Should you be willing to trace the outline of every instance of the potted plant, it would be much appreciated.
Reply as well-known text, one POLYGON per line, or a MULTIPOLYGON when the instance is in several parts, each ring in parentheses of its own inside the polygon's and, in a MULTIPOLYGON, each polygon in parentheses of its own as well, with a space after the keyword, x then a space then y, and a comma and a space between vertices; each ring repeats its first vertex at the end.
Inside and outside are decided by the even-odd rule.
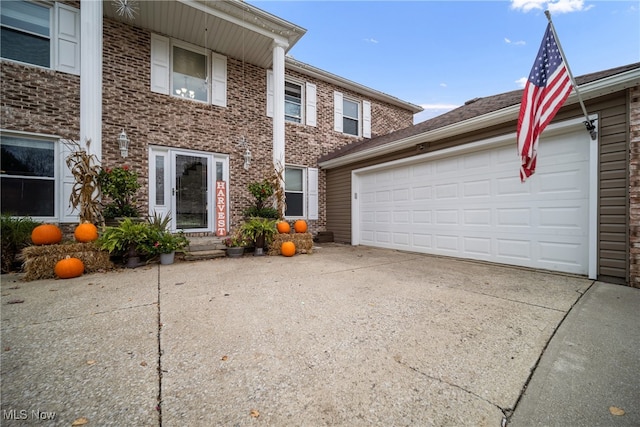
POLYGON ((259 256, 264 255, 263 249, 270 241, 277 232, 275 219, 258 217, 252 217, 245 221, 240 228, 241 234, 255 243, 255 249, 254 256, 259 256))
POLYGON ((155 233, 155 235, 151 241, 153 243, 145 248, 146 252, 152 255, 160 255, 160 264, 171 264, 174 262, 175 252, 184 252, 189 243, 189 242, 182 231, 174 234, 167 231, 160 231, 155 233))
POLYGON ((140 255, 145 253, 150 246, 155 242, 154 238, 157 233, 148 222, 135 222, 130 218, 125 218, 116 226, 108 226, 104 228, 101 235, 97 241, 98 246, 102 249, 107 251, 111 254, 120 255, 124 255, 127 260, 126 267, 134 268, 140 265, 140 255))
POLYGON ((244 253, 245 247, 248 243, 247 240, 240 230, 236 230, 234 234, 226 238, 224 241, 225 246, 227 247, 226 252, 226 256, 233 258, 241 257, 244 253))
POLYGON ((111 220, 116 218, 131 217, 139 217, 139 213, 135 205, 136 200, 135 197, 137 191, 140 187, 138 180, 138 174, 125 165, 121 167, 102 169, 98 176, 98 180, 102 193, 110 199, 109 203, 105 205, 103 215, 105 219, 111 220))

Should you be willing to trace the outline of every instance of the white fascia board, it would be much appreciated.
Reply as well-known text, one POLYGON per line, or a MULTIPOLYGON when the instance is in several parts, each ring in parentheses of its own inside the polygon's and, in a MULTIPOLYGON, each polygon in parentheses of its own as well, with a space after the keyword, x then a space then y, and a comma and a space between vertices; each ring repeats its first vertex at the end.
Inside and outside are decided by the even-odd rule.
POLYGON ((287 69, 293 70, 329 83, 341 87, 355 91, 368 97, 381 100, 388 103, 411 111, 415 114, 423 111, 423 107, 407 102, 395 97, 368 87, 331 73, 302 62, 298 61, 288 55, 285 59, 285 65, 287 69))
MULTIPOLYGON (((520 107, 520 103, 509 107, 436 129, 402 139, 386 144, 336 158, 319 163, 320 168, 329 169, 368 159, 374 157, 392 153, 418 144, 431 142, 496 125, 512 120, 517 119, 520 107)), ((640 69, 636 69, 579 86, 580 94, 583 100, 593 99, 607 94, 617 92, 640 84, 640 69)), ((574 89, 564 105, 578 104, 578 97, 574 89)))
POLYGON ((230 3, 236 6, 242 8, 242 11, 247 13, 246 19, 254 17, 259 20, 263 25, 255 25, 243 18, 236 17, 221 10, 210 7, 196 0, 176 0, 180 3, 192 7, 210 15, 223 19, 234 24, 272 39, 276 42, 290 49, 307 31, 302 28, 264 12, 246 3, 240 1, 230 3), (296 36, 290 37, 279 34, 284 31, 282 27, 288 28, 286 32, 290 32, 296 36))

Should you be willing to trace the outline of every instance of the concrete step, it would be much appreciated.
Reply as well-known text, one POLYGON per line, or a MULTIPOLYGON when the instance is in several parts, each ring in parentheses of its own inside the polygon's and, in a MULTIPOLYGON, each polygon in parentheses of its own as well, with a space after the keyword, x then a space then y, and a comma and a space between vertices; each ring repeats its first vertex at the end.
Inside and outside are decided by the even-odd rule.
POLYGON ((190 243, 188 249, 189 252, 196 252, 218 250, 225 250, 226 248, 223 242, 222 238, 214 236, 207 236, 203 237, 188 237, 190 243))
POLYGON ((191 251, 184 254, 183 259, 186 261, 191 261, 212 259, 226 256, 226 250, 216 249, 211 250, 205 250, 191 251))

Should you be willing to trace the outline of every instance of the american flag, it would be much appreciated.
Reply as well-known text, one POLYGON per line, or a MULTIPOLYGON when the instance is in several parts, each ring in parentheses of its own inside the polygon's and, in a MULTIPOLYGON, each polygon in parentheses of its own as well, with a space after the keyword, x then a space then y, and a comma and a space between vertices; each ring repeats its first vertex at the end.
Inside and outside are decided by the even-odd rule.
POLYGON ((520 176, 522 183, 535 172, 539 136, 550 122, 566 100, 573 88, 570 76, 558 46, 550 23, 549 23, 523 93, 518 120, 517 132, 518 152, 521 157, 522 163, 520 170, 520 176))

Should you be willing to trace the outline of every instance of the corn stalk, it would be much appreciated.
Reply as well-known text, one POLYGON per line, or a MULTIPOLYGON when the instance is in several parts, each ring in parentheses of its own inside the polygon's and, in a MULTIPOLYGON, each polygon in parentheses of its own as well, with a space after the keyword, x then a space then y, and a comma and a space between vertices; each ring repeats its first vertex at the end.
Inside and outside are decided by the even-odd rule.
POLYGON ((102 209, 100 203, 101 192, 98 182, 98 178, 101 168, 98 164, 98 158, 93 154, 89 154, 90 140, 86 140, 86 149, 83 149, 77 141, 64 141, 65 144, 73 146, 74 149, 66 159, 67 166, 74 177, 75 181, 71 190, 70 201, 69 205, 74 209, 79 209, 80 223, 89 222, 95 224, 103 224, 103 220, 102 209))
POLYGON ((276 203, 276 208, 279 215, 279 219, 284 220, 284 215, 286 208, 285 195, 285 191, 284 187, 285 183, 285 176, 284 178, 285 168, 280 164, 273 166, 273 169, 267 171, 266 176, 267 176, 266 180, 270 183, 274 189, 274 196, 276 203))

